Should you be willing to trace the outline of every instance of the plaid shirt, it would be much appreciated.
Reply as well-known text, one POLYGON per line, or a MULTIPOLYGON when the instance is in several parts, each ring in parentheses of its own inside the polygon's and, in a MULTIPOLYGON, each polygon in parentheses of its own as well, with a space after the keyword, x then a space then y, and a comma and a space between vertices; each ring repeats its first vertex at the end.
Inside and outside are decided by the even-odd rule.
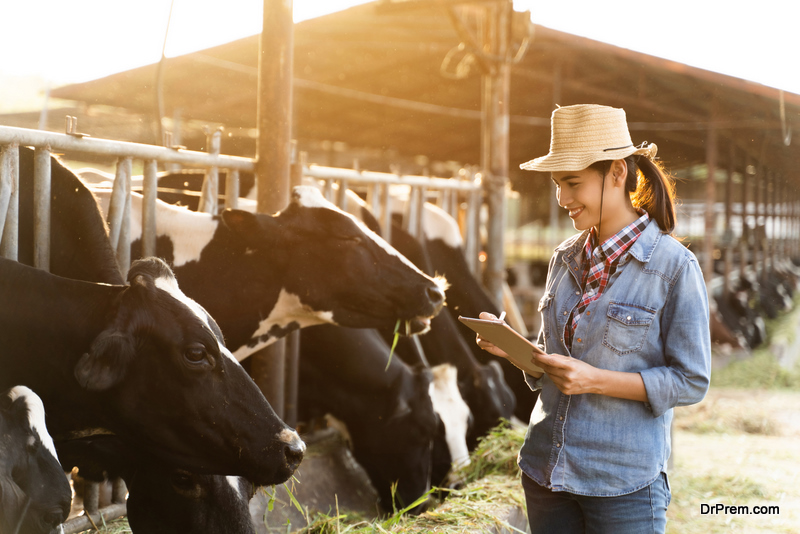
POLYGON ((582 275, 583 295, 578 305, 573 311, 565 327, 564 338, 567 348, 572 349, 573 336, 579 321, 589 304, 599 298, 608 285, 609 279, 615 272, 620 260, 647 226, 650 219, 648 213, 640 210, 641 216, 635 221, 621 230, 598 247, 593 246, 596 240, 595 229, 591 229, 587 238, 584 250, 586 258, 582 275))

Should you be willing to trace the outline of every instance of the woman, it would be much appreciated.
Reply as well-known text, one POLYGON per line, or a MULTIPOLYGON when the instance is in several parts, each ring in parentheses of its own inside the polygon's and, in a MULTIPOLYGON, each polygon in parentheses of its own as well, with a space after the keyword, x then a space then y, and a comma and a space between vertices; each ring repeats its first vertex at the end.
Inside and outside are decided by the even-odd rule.
MULTIPOLYGON (((695 256, 670 235, 675 225, 674 187, 654 159, 656 145, 635 147, 630 139, 624 110, 596 105, 578 105, 558 108, 552 113, 550 153, 521 165, 524 170, 549 171, 557 189, 558 204, 568 211, 578 234, 558 246, 550 262, 545 295, 538 306, 543 318, 538 343, 547 354, 532 354, 531 363, 545 372, 528 371, 526 379, 533 390, 541 389, 518 460, 521 469, 531 533, 627 533, 664 532, 670 491, 665 471, 670 451, 670 428, 673 407, 700 402, 708 389, 710 370, 709 310, 704 280, 695 256)), ((505 356, 505 352, 478 336, 478 345, 497 356, 505 356)))

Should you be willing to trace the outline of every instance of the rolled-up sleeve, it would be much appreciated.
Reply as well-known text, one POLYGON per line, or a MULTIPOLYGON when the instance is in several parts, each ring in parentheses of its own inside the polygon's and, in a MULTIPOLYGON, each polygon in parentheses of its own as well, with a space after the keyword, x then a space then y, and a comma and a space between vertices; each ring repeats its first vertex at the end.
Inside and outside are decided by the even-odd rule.
POLYGON ((661 335, 666 365, 650 368, 640 372, 646 390, 648 401, 654 417, 659 417, 673 407, 695 404, 704 398, 710 384, 711 351, 708 296, 702 273, 695 259, 691 257, 681 271, 672 289, 662 315, 661 335))

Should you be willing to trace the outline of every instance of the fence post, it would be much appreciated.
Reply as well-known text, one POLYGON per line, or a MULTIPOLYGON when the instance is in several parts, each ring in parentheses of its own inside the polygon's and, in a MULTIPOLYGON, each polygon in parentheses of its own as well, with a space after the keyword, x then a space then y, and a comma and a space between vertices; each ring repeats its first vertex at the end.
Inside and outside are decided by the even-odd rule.
POLYGON ((14 260, 18 260, 18 226, 19 204, 19 156, 18 145, 13 144, 3 147, 0 153, 0 190, 2 190, 0 202, 0 256, 14 260))

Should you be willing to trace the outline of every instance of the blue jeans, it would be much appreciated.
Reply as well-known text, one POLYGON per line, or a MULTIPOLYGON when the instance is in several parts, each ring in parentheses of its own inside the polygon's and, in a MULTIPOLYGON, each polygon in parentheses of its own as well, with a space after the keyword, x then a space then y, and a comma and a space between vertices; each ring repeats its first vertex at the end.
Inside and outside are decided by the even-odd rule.
POLYGON ((526 499, 528 519, 532 534, 646 534, 653 533, 664 534, 666 525, 666 512, 671 496, 667 476, 664 472, 649 486, 629 494, 615 497, 595 497, 578 495, 566 492, 554 492, 541 486, 523 473, 522 482, 526 499))

